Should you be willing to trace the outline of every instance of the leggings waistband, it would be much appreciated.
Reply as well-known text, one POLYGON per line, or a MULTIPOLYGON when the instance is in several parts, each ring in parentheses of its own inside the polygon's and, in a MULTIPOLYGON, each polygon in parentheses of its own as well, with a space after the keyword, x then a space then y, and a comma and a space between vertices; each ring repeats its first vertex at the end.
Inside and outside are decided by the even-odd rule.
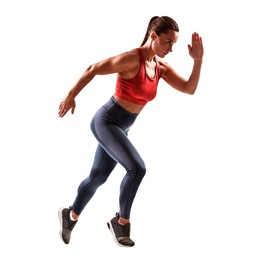
POLYGON ((119 112, 120 112, 128 116, 129 118, 136 119, 136 116, 137 118, 138 114, 133 113, 127 110, 117 102, 115 98, 112 96, 105 105, 102 106, 108 110, 112 108, 113 107, 115 107, 118 111, 119 112))

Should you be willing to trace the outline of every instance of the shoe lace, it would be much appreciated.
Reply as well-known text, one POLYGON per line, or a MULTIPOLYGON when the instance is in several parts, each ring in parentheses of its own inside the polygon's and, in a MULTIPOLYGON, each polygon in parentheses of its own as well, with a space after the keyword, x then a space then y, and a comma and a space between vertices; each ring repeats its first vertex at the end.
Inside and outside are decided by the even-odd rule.
POLYGON ((70 219, 69 224, 70 222, 68 229, 72 231, 75 225, 76 225, 76 221, 71 221, 70 219))
POLYGON ((124 237, 130 237, 130 224, 126 224, 122 226, 122 230, 124 235, 124 237))
POLYGON ((67 228, 72 231, 77 222, 78 221, 72 221, 70 218, 69 213, 66 217, 66 218, 68 222, 68 227, 67 228))

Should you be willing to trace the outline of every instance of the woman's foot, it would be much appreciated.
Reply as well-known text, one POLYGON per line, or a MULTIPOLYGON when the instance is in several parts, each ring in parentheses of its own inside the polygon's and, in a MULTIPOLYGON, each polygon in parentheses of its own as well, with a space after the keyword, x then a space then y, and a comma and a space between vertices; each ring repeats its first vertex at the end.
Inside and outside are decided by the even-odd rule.
POLYGON ((129 221, 126 220, 125 222, 127 223, 123 224, 120 224, 119 221, 119 213, 116 213, 116 216, 109 221, 107 223, 108 227, 110 230, 116 243, 120 246, 125 247, 131 247, 135 245, 134 241, 130 239, 130 225, 129 221))
POLYGON ((71 233, 73 229, 77 222, 75 219, 75 221, 71 220, 70 214, 72 210, 71 208, 60 208, 59 212, 58 213, 59 218, 60 222, 60 236, 64 243, 67 244, 70 242, 71 233))

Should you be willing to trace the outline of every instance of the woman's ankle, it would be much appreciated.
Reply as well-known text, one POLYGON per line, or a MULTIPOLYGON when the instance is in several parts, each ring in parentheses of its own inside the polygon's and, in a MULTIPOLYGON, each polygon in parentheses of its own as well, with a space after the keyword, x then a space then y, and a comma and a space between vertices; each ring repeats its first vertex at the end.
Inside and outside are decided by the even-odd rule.
POLYGON ((70 215, 73 219, 71 220, 78 221, 79 216, 77 214, 76 215, 72 209, 71 211, 71 215, 70 215))
POLYGON ((126 218, 119 217, 118 221, 120 225, 121 224, 124 225, 129 223, 130 222, 129 219, 124 219, 126 218))

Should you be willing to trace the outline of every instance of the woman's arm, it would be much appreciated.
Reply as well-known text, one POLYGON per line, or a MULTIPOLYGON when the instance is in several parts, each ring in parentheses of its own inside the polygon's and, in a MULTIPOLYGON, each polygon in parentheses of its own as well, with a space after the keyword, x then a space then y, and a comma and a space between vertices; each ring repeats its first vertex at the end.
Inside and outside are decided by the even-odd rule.
POLYGON ((178 90, 185 93, 190 94, 194 94, 197 88, 199 82, 202 63, 204 49, 203 51, 203 45, 202 40, 197 33, 193 33, 192 36, 192 45, 188 45, 189 53, 192 58, 193 58, 194 62, 192 71, 188 80, 185 79, 179 75, 178 74, 170 65, 164 62, 161 63, 162 68, 163 72, 162 77, 169 85, 178 90))
POLYGON ((65 97, 60 104, 59 109, 59 116, 62 117, 71 109, 71 113, 73 114, 76 106, 75 98, 86 85, 90 83, 93 78, 97 75, 104 75, 134 70, 136 66, 139 66, 139 58, 137 52, 129 51, 131 52, 126 52, 91 65, 88 68, 83 74, 65 97))

